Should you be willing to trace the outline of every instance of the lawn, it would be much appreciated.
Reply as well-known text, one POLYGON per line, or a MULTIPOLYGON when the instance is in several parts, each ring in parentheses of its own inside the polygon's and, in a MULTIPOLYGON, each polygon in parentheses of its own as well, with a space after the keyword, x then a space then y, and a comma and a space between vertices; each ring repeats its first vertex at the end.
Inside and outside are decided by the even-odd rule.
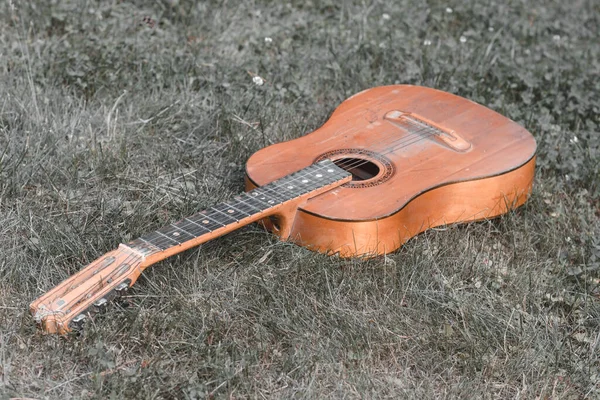
POLYGON ((6 1, 0 2, 0 397, 113 399, 284 398, 514 398, 572 399, 600 397, 600 4, 596 1, 397 1, 211 1, 196 4, 188 0, 126 1, 6 1), (317 130, 344 99, 368 87, 406 82, 436 88, 474 100, 520 123, 534 135, 538 144, 536 180, 532 196, 524 206, 498 219, 431 230, 412 239, 395 253, 365 260, 328 257, 278 240, 255 224, 148 268, 128 298, 129 306, 115 304, 78 335, 50 336, 39 333, 27 309, 31 301, 102 254, 145 233, 200 210, 243 190, 245 160, 258 149, 317 130))

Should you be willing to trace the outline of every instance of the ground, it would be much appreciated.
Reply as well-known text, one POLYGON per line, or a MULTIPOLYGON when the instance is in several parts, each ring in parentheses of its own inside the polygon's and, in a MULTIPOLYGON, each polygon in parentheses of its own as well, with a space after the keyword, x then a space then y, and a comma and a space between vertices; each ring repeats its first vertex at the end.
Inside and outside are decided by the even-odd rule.
POLYGON ((0 397, 189 399, 204 398, 591 398, 600 396, 600 119, 600 4, 594 1, 376 1, 208 2, 172 1, 5 1, 0 4, 0 397), (98 256, 146 232, 190 214, 242 190, 245 159, 266 145, 301 136, 319 127, 342 100, 368 87, 398 83, 423 85, 458 94, 496 110, 526 127, 538 141, 538 163, 533 194, 526 205, 496 220, 434 229, 414 238, 394 254, 365 260, 330 258, 278 240, 254 225, 148 268, 129 298, 130 307, 113 306, 81 334, 62 337, 41 335, 28 312, 29 302, 98 256))

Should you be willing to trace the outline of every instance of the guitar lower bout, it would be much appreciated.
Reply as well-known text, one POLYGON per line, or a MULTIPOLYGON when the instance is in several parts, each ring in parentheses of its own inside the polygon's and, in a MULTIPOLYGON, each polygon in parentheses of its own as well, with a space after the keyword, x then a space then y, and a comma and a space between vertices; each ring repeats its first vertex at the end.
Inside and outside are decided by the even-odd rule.
MULTIPOLYGON (((331 255, 336 254, 342 257, 372 257, 393 252, 403 245, 406 241, 428 229, 444 225, 490 219, 504 214, 524 204, 530 196, 534 177, 535 156, 523 165, 511 171, 487 178, 446 184, 421 193, 408 202, 405 206, 393 213, 369 220, 332 219, 301 207, 289 214, 282 213, 260 220, 261 225, 284 241, 290 241, 314 251, 331 255)), ((247 175, 246 180, 246 189, 251 190, 257 186, 247 175)), ((344 185, 351 187, 353 181, 344 185)))

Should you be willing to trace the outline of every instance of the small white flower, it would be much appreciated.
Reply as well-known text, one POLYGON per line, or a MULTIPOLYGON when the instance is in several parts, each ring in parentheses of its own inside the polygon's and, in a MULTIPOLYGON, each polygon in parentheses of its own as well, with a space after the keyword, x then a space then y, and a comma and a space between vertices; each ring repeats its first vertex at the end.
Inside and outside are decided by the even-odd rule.
POLYGON ((447 7, 445 11, 450 14, 451 13, 453 13, 453 9, 449 7, 447 7))
POLYGON ((461 43, 466 43, 467 39, 465 36, 460 36, 460 38, 459 39, 461 43))
POLYGON ((565 180, 568 181, 570 180, 570 177, 567 173, 565 176, 565 180))
POLYGON ((571 140, 570 138, 570 142, 573 144, 577 144, 578 142, 579 141, 577 136, 574 136, 571 140))
POLYGON ((494 27, 490 26, 489 28, 488 26, 488 31, 490 32, 494 32, 494 27))
POLYGON ((566 240, 568 243, 571 243, 572 239, 569 237, 567 237, 566 240))
POLYGON ((391 18, 391 16, 389 14, 385 13, 383 15, 382 13, 382 18, 385 20, 390 20, 391 18))
POLYGON ((560 41, 561 38, 560 35, 554 35, 553 38, 554 41, 560 41))
POLYGON ((258 86, 262 86, 264 83, 264 79, 261 77, 257 75, 253 77, 253 82, 258 86))
POLYGON ((432 44, 431 40, 427 39, 425 39, 423 43, 424 46, 430 46, 432 44))
POLYGON ((265 37, 264 40, 264 42, 268 44, 272 43, 272 41, 273 41, 271 37, 265 37))

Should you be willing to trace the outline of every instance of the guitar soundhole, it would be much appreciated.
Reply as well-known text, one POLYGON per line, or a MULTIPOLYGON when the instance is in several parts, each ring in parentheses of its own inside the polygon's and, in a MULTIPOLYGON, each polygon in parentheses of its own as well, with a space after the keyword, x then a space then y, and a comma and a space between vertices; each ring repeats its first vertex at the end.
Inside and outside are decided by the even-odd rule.
POLYGON ((317 157, 315 163, 324 159, 329 159, 337 165, 351 173, 353 178, 352 181, 346 183, 342 186, 348 188, 364 188, 378 185, 388 180, 393 176, 395 169, 391 161, 386 157, 376 152, 364 149, 354 149, 349 148, 345 149, 339 149, 326 152, 317 157))
POLYGON ((373 178, 379 174, 380 170, 379 166, 372 162, 364 159, 347 157, 333 160, 334 163, 339 167, 351 173, 352 175, 352 181, 363 181, 368 180, 373 178))

